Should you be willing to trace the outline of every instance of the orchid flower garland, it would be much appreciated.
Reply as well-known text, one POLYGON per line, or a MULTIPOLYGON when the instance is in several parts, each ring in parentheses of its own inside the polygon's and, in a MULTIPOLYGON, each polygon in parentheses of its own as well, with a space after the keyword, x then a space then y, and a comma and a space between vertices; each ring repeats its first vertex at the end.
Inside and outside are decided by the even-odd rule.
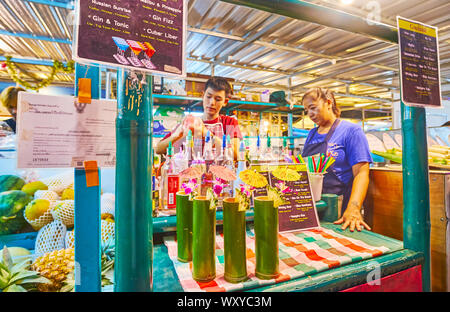
POLYGON ((198 195, 196 194, 198 194, 196 190, 199 186, 198 182, 197 184, 197 179, 188 179, 190 180, 186 183, 182 183, 181 187, 184 191, 186 195, 189 195, 189 200, 194 200, 192 199, 198 195))
POLYGON ((247 210, 250 206, 250 199, 255 188, 255 187, 250 186, 245 184, 239 184, 239 188, 236 188, 236 197, 239 203, 239 206, 238 211, 243 211, 247 210))
POLYGON ((218 203, 218 198, 222 192, 224 185, 223 180, 216 178, 213 182, 213 186, 212 188, 208 188, 206 196, 209 201, 210 199, 210 209, 214 209, 217 207, 218 203))

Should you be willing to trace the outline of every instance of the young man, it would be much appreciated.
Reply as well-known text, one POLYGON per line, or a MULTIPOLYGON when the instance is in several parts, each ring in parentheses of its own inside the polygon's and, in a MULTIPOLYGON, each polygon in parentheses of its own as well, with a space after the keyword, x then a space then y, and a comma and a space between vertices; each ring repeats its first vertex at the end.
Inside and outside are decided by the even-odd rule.
MULTIPOLYGON (((204 139, 208 130, 213 134, 213 141, 216 146, 221 146, 223 135, 230 135, 236 160, 238 153, 239 143, 242 136, 237 119, 228 116, 220 115, 220 110, 228 104, 229 99, 232 94, 232 86, 223 78, 217 78, 213 77, 206 82, 205 88, 203 94, 203 114, 201 118, 204 123, 194 123, 194 137, 201 137, 204 139)), ((189 126, 185 123, 186 116, 181 123, 164 137, 156 146, 155 152, 159 154, 165 154, 170 141, 176 149, 187 135, 189 131, 189 126)))

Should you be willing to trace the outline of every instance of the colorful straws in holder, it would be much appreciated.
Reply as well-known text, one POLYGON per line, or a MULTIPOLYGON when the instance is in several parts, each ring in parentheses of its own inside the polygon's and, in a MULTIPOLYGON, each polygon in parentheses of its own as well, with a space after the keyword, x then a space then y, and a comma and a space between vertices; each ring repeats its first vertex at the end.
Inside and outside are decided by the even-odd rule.
POLYGON ((301 155, 300 154, 296 156, 292 155, 288 156, 286 155, 285 157, 285 161, 288 163, 301 164, 305 164, 305 162, 301 155))
POLYGON ((326 173, 326 170, 335 162, 335 158, 331 157, 328 153, 328 156, 324 154, 320 154, 316 155, 307 157, 308 163, 307 161, 308 170, 309 172, 322 173, 326 173))

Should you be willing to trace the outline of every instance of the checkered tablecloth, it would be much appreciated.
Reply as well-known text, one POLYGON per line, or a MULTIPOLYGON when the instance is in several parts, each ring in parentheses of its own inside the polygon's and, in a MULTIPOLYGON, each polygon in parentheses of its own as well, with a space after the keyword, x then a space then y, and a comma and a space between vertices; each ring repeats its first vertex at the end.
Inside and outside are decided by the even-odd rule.
POLYGON ((255 241, 253 225, 248 225, 246 238, 248 279, 244 282, 233 284, 224 280, 224 245, 223 234, 216 234, 216 278, 212 281, 207 283, 197 282, 192 278, 192 262, 184 263, 177 260, 177 243, 174 236, 164 237, 164 243, 168 250, 168 254, 173 263, 181 285, 186 292, 197 291, 217 292, 224 291, 240 291, 265 285, 274 284, 305 276, 309 276, 328 269, 375 257, 394 251, 391 246, 378 245, 374 247, 367 242, 344 235, 330 229, 324 228, 279 234, 279 264, 280 274, 278 278, 269 280, 260 280, 255 275, 255 241))

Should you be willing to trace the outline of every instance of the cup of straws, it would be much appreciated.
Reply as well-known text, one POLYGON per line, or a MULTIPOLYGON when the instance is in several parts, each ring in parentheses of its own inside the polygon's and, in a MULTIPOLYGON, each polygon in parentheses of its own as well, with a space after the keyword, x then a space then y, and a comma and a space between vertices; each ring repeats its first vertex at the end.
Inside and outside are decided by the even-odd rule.
POLYGON ((313 194, 314 201, 319 201, 321 198, 323 186, 323 181, 326 171, 335 161, 335 159, 329 155, 320 154, 308 157, 307 158, 308 175, 310 181, 312 196, 313 194))

